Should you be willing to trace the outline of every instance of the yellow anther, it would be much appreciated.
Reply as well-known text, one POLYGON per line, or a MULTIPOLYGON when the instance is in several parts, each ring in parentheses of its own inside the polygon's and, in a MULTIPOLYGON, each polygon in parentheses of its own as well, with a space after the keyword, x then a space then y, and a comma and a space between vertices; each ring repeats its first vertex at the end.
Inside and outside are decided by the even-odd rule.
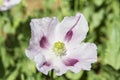
POLYGON ((60 55, 64 54, 66 50, 65 46, 63 42, 57 41, 59 42, 55 42, 53 47, 53 51, 54 51, 56 55, 60 55))

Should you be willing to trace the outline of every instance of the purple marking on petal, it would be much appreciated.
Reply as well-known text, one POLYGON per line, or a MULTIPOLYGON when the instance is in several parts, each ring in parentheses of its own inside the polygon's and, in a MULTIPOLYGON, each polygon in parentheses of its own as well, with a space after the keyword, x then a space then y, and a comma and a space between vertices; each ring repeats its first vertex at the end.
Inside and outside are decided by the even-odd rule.
POLYGON ((46 48, 46 46, 48 43, 48 41, 46 37, 44 36, 43 36, 40 41, 40 47, 42 48, 46 48))
POLYGON ((66 34, 65 36, 65 40, 68 42, 72 39, 73 33, 72 29, 77 25, 80 19, 81 15, 80 15, 75 23, 71 28, 66 34))
POLYGON ((73 66, 78 62, 80 62, 76 59, 66 59, 68 60, 64 61, 64 64, 67 66, 73 66))
POLYGON ((65 40, 69 42, 71 39, 73 35, 73 31, 71 30, 67 32, 65 36, 65 40))
POLYGON ((51 64, 49 62, 45 62, 44 61, 43 66, 48 66, 48 68, 51 64))
POLYGON ((77 25, 81 17, 81 14, 78 18, 78 19, 74 25, 72 26, 71 30, 77 25))

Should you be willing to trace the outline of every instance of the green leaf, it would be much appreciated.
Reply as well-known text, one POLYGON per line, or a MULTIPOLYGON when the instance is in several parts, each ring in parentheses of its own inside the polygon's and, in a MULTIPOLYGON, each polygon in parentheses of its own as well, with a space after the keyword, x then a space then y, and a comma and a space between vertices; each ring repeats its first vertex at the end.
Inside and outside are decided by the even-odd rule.
POLYGON ((88 74, 88 79, 86 80, 119 80, 120 79, 120 75, 119 72, 118 72, 112 67, 108 65, 104 66, 100 66, 102 67, 98 73, 92 72, 94 71, 89 71, 88 74))
POLYGON ((108 64, 112 66, 116 69, 120 69, 120 61, 119 63, 120 59, 120 27, 118 25, 114 25, 114 26, 109 34, 109 38, 107 42, 107 45, 105 57, 104 62, 105 60, 105 64, 108 64))
POLYGON ((100 26, 98 25, 100 25, 102 20, 104 17, 104 10, 103 9, 99 11, 100 12, 95 13, 92 15, 92 19, 93 23, 91 23, 91 27, 95 28, 98 27, 100 26))
POLYGON ((101 6, 103 4, 104 0, 94 0, 95 5, 97 6, 101 6))
POLYGON ((19 72, 19 69, 17 67, 13 72, 12 71, 6 80, 15 80, 16 79, 19 72))

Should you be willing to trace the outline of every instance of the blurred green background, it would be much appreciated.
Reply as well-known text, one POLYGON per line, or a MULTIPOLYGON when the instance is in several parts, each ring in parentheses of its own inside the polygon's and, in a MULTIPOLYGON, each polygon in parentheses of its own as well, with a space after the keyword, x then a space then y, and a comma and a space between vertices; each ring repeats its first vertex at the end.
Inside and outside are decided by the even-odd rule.
POLYGON ((29 23, 32 18, 40 18, 48 16, 48 17, 57 16, 60 21, 66 16, 70 16, 74 15, 78 12, 79 12, 83 13, 87 20, 89 24, 89 31, 87 37, 85 41, 89 42, 93 42, 97 45, 98 49, 98 60, 96 63, 92 64, 92 68, 91 71, 81 71, 80 73, 76 74, 68 71, 67 73, 62 76, 58 77, 59 76, 54 76, 55 80, 120 80, 120 0, 23 0, 22 2, 11 9, 7 11, 1 12, 0 13, 0 80, 50 80, 50 76, 48 74, 47 76, 42 74, 43 73, 38 72, 35 66, 35 63, 31 61, 27 58, 25 54, 25 50, 28 46, 30 37, 31 36, 31 32, 29 23))

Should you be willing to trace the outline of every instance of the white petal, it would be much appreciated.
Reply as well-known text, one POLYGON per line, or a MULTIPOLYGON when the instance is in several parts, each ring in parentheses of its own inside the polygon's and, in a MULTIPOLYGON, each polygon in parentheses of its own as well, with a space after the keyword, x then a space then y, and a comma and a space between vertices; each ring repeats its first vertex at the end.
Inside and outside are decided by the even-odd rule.
POLYGON ((7 5, 13 5, 17 4, 21 2, 21 0, 4 0, 4 4, 7 5))
POLYGON ((70 70, 77 73, 78 72, 81 70, 90 70, 91 66, 91 63, 93 63, 97 61, 97 48, 95 44, 91 43, 82 43, 79 45, 74 46, 76 47, 72 46, 72 47, 68 49, 71 51, 69 51, 67 56, 63 58, 65 59, 62 60, 70 59, 68 58, 73 59, 78 59, 79 61, 73 66, 68 66, 70 70))
POLYGON ((48 70, 49 72, 51 69, 55 69, 54 70, 57 76, 58 75, 59 76, 65 73, 66 73, 67 70, 64 64, 63 64, 61 59, 60 56, 56 56, 56 55, 52 53, 47 52, 43 54, 47 62, 50 63, 50 66, 44 66, 38 67, 37 65, 37 69, 41 72, 42 72, 47 75, 48 74, 48 70))
POLYGON ((96 60, 97 58, 97 48, 95 44, 93 43, 83 43, 79 44, 74 45, 76 46, 72 45, 74 46, 70 46, 68 47, 69 53, 68 51, 69 56, 72 56, 70 57, 75 56, 81 59, 81 58, 84 59, 92 59, 92 58, 96 60))
POLYGON ((38 70, 39 71, 45 74, 46 76, 48 73, 52 68, 51 64, 50 66, 46 66, 46 65, 41 66, 41 64, 36 64, 36 66, 38 70))
POLYGON ((67 68, 63 63, 60 57, 58 57, 54 59, 53 64, 53 68, 55 71, 56 75, 60 76, 65 73, 66 73, 67 69, 67 68))
POLYGON ((76 43, 75 42, 78 43, 80 43, 83 39, 84 41, 84 37, 85 38, 88 31, 88 24, 84 16, 82 15, 84 14, 79 13, 77 14, 75 15, 77 16, 65 17, 64 20, 59 24, 61 25, 57 26, 57 32, 56 37, 57 35, 60 40, 62 39, 64 41, 65 40, 71 43, 74 43, 72 42, 76 43))
POLYGON ((75 73, 77 73, 81 71, 82 70, 90 70, 91 68, 91 63, 87 63, 83 62, 84 63, 81 62, 79 62, 73 66, 69 67, 69 70, 75 73))
POLYGON ((34 35, 35 33, 36 37, 40 37, 38 36, 41 35, 41 34, 45 36, 49 39, 50 42, 54 40, 54 34, 56 26, 59 22, 57 18, 53 17, 54 18, 45 17, 47 18, 37 19, 32 19, 30 24, 31 26, 31 28, 34 35))
POLYGON ((36 55, 40 53, 39 49, 37 49, 33 48, 33 49, 29 47, 30 48, 27 48, 25 52, 27 57, 31 59, 32 61, 34 59, 36 55))
POLYGON ((26 55, 31 59, 33 59, 37 54, 41 52, 48 47, 49 43, 53 41, 51 40, 55 38, 51 38, 54 37, 54 29, 58 22, 59 21, 55 18, 43 18, 41 19, 32 19, 30 24, 31 28, 31 37, 29 46, 26 51, 26 55))
POLYGON ((52 55, 50 55, 51 53, 49 51, 45 50, 43 52, 35 56, 34 62, 35 61, 36 62, 36 66, 38 70, 39 71, 47 75, 48 73, 52 68, 53 63, 52 62, 53 58, 52 60, 52 55))
POLYGON ((41 54, 40 53, 36 55, 34 59, 35 63, 41 65, 45 62, 45 57, 41 54))
POLYGON ((15 5, 21 2, 21 0, 4 0, 2 5, 0 7, 0 11, 5 11, 11 8, 15 5))
POLYGON ((29 56, 30 59, 34 59, 35 56, 41 52, 41 50, 39 49, 41 49, 39 45, 39 43, 36 38, 31 37, 29 44, 29 46, 26 50, 25 52, 28 58, 29 56))

